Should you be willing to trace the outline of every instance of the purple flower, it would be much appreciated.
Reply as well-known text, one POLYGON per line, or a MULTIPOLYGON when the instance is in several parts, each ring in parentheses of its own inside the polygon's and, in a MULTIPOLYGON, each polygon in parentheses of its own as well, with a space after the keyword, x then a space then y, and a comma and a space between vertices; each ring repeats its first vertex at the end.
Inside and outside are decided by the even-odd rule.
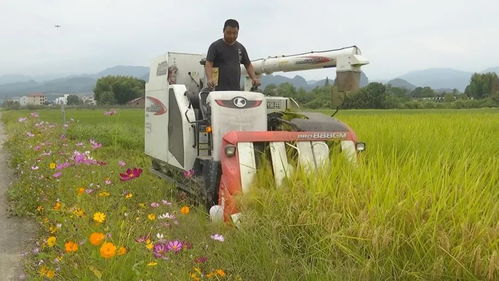
POLYGON ((154 257, 159 258, 164 258, 166 254, 169 250, 168 245, 164 243, 160 242, 156 243, 155 243, 153 247, 153 253, 154 257))
POLYGON ((156 208, 160 206, 160 204, 156 202, 152 202, 150 205, 151 207, 156 208))
POLYGON ((183 172, 184 177, 189 178, 193 177, 195 173, 193 169, 189 170, 187 170, 183 172))
POLYGON ((39 116, 39 114, 35 112, 31 112, 33 113, 30 113, 31 117, 38 118, 39 116))
POLYGON ((64 162, 66 163, 58 164, 57 164, 56 168, 57 170, 61 170, 65 168, 69 167, 72 165, 68 162, 64 162))
POLYGON ((173 251, 171 252, 177 253, 182 250, 183 246, 183 244, 182 242, 177 240, 172 240, 174 241, 169 241, 166 246, 168 250, 169 251, 173 251))
POLYGON ((81 142, 79 142, 74 145, 78 146, 83 146, 83 143, 81 142))
POLYGON ((95 140, 91 139, 89 141, 93 149, 96 149, 102 147, 102 144, 96 142, 95 140))
POLYGON ((172 205, 172 203, 167 201, 168 200, 162 200, 162 204, 165 205, 172 205))
POLYGON ((149 240, 149 236, 147 235, 143 235, 145 236, 141 236, 135 239, 136 242, 141 243, 145 242, 148 238, 149 240))
POLYGON ((53 174, 54 179, 55 178, 59 178, 62 174, 61 172, 56 172, 58 173, 53 174))
POLYGON ((224 242, 224 238, 223 235, 219 234, 214 234, 210 236, 211 238, 212 239, 217 241, 224 242))
POLYGON ((90 194, 94 192, 96 190, 92 189, 87 189, 84 191, 88 194, 90 194))
POLYGON ((24 122, 28 119, 26 117, 22 117, 18 119, 18 122, 24 122))
POLYGON ((37 170, 40 168, 37 166, 32 166, 31 169, 33 170, 37 170))

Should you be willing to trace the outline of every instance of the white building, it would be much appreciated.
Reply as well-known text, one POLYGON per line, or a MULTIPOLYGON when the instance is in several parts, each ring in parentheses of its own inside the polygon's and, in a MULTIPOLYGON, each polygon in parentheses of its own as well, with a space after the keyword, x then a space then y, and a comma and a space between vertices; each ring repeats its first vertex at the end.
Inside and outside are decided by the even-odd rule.
POLYGON ((64 104, 65 106, 67 103, 67 99, 69 95, 70 94, 64 94, 64 96, 62 97, 57 97, 54 102, 54 104, 60 105, 64 104))

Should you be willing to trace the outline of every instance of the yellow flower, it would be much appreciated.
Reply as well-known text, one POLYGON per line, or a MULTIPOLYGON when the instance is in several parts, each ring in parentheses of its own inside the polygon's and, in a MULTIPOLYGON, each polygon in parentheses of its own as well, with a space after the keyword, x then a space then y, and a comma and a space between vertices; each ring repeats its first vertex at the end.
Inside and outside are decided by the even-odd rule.
POLYGON ((52 163, 49 164, 49 168, 51 169, 55 169, 56 168, 56 164, 52 162, 52 163))
POLYGON ((42 212, 44 209, 44 207, 42 206, 38 206, 36 210, 39 212, 42 212))
POLYGON ((225 272, 221 269, 217 269, 216 271, 215 269, 215 273, 220 276, 223 277, 225 276, 225 272))
POLYGON ((148 219, 152 221, 156 219, 156 215, 151 213, 152 214, 148 214, 148 219))
POLYGON ((152 261, 154 262, 150 262, 146 265, 149 266, 156 266, 157 264, 157 262, 156 262, 152 261))
POLYGON ((65 243, 65 248, 66 252, 76 252, 78 249, 78 244, 72 241, 69 241, 65 243))
POLYGON ((116 247, 113 243, 109 242, 106 242, 101 246, 100 251, 100 255, 104 258, 111 258, 115 256, 116 252, 116 247))
POLYGON ((49 236, 51 237, 47 238, 46 242, 49 247, 53 247, 56 243, 56 239, 57 240, 55 236, 49 236))
POLYGON ((62 202, 61 204, 58 200, 54 205, 53 208, 55 210, 60 210, 62 206, 62 202))
POLYGON ((131 193, 127 193, 125 196, 126 199, 129 199, 133 197, 133 194, 131 193))
POLYGON ((98 232, 93 232, 89 237, 89 241, 92 245, 97 246, 101 244, 104 240, 105 238, 105 234, 98 232))
POLYGON ((122 246, 120 246, 117 251, 117 254, 118 256, 126 254, 128 252, 126 248, 122 246))
POLYGON ((105 221, 106 217, 107 216, 103 213, 101 212, 97 212, 93 214, 93 219, 95 222, 102 223, 105 221))
POLYGON ((53 234, 57 232, 59 230, 58 227, 54 226, 50 226, 49 228, 49 232, 53 234))
POLYGON ((83 217, 85 214, 84 210, 80 208, 76 208, 73 212, 74 215, 78 217, 83 217))
POLYGON ((106 197, 110 195, 110 193, 106 192, 101 192, 97 195, 101 197, 106 197))
POLYGON ((149 238, 148 240, 147 238, 146 243, 146 248, 150 250, 152 250, 154 246, 154 245, 149 238))
POLYGON ((191 209, 187 206, 183 206, 180 210, 181 213, 185 215, 188 214, 189 214, 190 210, 191 209))
POLYGON ((83 187, 81 187, 77 189, 77 191, 78 195, 82 195, 85 191, 85 188, 83 187))

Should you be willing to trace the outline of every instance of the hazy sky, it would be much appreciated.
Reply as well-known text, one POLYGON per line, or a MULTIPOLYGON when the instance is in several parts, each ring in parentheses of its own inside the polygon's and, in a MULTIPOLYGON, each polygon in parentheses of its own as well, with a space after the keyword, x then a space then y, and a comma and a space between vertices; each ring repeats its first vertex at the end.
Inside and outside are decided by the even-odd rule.
MULTIPOLYGON (((389 79, 410 71, 439 67, 445 67, 468 71, 481 71, 489 67, 499 66, 499 0, 357 0, 353 1, 319 0, 296 1, 290 0, 234 0, 230 1, 142 0, 0 0, 0 74, 19 74, 32 75, 94 73, 115 65, 136 65, 149 66, 151 59, 169 51, 193 53, 206 53, 209 44, 222 36, 223 23, 228 18, 236 18, 240 24, 239 42, 245 45, 251 59, 271 56, 332 49, 354 45, 358 46, 371 63, 363 68, 370 79, 389 79)), ((336 76, 334 69, 285 74, 291 77, 298 73, 308 79, 319 79, 336 76)))

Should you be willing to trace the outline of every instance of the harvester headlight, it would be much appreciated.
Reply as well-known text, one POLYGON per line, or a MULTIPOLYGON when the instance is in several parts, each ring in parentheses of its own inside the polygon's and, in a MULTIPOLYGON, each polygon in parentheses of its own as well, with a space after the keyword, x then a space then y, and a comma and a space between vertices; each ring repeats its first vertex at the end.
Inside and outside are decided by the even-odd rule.
POLYGON ((356 142, 356 150, 360 152, 365 151, 366 147, 366 144, 362 142, 358 142, 357 144, 356 142))
POLYGON ((227 145, 225 148, 225 152, 226 156, 231 157, 235 155, 236 150, 236 146, 232 145, 227 145))

